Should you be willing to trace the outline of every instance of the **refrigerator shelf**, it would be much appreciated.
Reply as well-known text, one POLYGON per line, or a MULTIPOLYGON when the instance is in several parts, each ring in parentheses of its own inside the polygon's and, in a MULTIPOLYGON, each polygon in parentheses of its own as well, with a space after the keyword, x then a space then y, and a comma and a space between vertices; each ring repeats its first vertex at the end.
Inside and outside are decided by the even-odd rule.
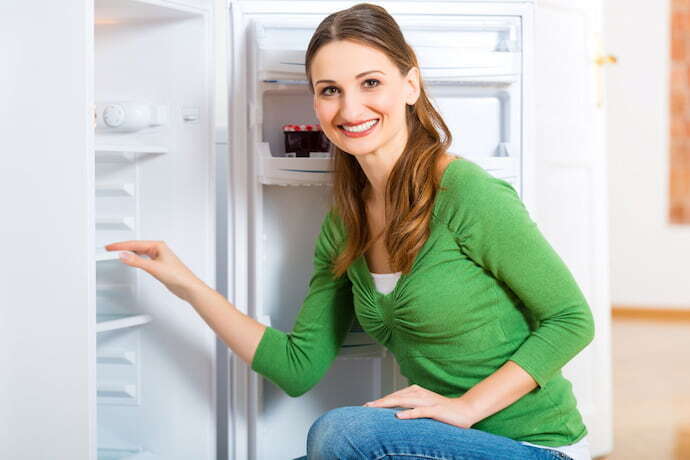
MULTIPOLYGON (((99 383, 97 386, 97 395, 99 399, 103 399, 107 398, 107 402, 111 403, 115 401, 125 403, 132 403, 137 401, 137 390, 136 385, 119 383, 99 383)), ((103 400, 98 402, 104 402, 103 400)))
POLYGON ((164 3, 154 0, 96 0, 94 3, 94 16, 96 25, 110 25, 125 22, 131 22, 135 21, 140 22, 154 21, 163 19, 167 20, 186 19, 193 17, 198 16, 198 12, 195 13, 192 9, 183 5, 168 2, 164 3))
POLYGON ((101 252, 97 252, 96 255, 96 262, 103 262, 119 260, 119 252, 122 252, 120 251, 103 251, 101 252))
POLYGON ((133 217, 100 217, 96 219, 96 228, 99 230, 134 230, 134 226, 135 226, 133 217))
POLYGON ((284 158, 271 156, 270 145, 265 142, 260 142, 257 147, 260 163, 259 181, 264 184, 271 185, 326 185, 330 183, 332 179, 333 163, 333 158, 284 158))
POLYGON ((104 183, 102 184, 96 184, 95 191, 96 196, 102 197, 123 196, 128 196, 133 197, 135 193, 135 185, 132 183, 104 183))
POLYGON ((97 333, 134 327, 148 323, 152 321, 152 317, 150 315, 142 314, 126 315, 128 314, 97 314, 97 320, 96 331, 97 333))
POLYGON ((100 162, 130 162, 135 160, 144 155, 156 155, 167 154, 169 151, 167 147, 159 145, 133 144, 101 143, 97 143, 94 148, 96 160, 100 162))
MULTIPOLYGON (((332 158, 284 158, 271 156, 269 143, 262 142, 257 147, 261 163, 260 167, 259 180, 262 184, 287 186, 292 185, 330 185, 332 180, 333 162, 332 158)), ((508 156, 468 158, 496 177, 503 179, 514 179, 519 172, 516 168, 516 158, 508 156)))
POLYGON ((106 350, 98 352, 97 357, 97 364, 113 364, 132 365, 136 364, 136 353, 132 351, 122 350, 106 350))

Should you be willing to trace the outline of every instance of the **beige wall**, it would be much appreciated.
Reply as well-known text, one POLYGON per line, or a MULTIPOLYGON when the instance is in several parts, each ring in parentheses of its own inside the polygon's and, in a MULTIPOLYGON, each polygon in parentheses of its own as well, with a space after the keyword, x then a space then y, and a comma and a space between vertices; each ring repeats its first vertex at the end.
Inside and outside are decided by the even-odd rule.
POLYGON ((669 45, 670 33, 669 0, 660 0, 653 2, 632 2, 624 0, 605 0, 605 49, 619 58, 619 63, 607 68, 607 87, 608 107, 607 124, 609 167, 610 217, 611 295, 613 304, 648 307, 676 308, 690 308, 690 271, 687 266, 690 253, 690 226, 670 226, 667 217, 668 200, 669 130, 669 45))

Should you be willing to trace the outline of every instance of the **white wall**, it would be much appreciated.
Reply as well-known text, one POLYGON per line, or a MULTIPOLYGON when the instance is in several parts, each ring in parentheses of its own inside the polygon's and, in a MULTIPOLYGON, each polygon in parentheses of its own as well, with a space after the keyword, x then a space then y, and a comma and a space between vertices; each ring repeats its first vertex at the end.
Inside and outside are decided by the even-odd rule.
POLYGON ((688 266, 690 251, 690 226, 669 225, 667 215, 668 203, 669 133, 670 1, 666 0, 650 2, 632 2, 625 0, 605 0, 605 50, 619 57, 618 64, 607 67, 608 127, 607 131, 609 163, 611 279, 611 298, 614 305, 669 308, 690 308, 690 272, 688 266))

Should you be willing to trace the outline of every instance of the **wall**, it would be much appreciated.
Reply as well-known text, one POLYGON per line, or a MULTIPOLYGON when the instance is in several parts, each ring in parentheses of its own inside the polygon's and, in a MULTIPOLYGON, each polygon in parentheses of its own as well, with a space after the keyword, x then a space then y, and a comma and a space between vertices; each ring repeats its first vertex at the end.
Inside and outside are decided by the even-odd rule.
POLYGON ((607 68, 608 135, 610 214, 611 298, 614 305, 669 308, 690 308, 690 272, 687 267, 690 250, 690 226, 677 226, 668 224, 669 104, 669 45, 670 33, 669 0, 660 0, 653 3, 618 0, 605 0, 605 50, 619 57, 619 63, 607 68))

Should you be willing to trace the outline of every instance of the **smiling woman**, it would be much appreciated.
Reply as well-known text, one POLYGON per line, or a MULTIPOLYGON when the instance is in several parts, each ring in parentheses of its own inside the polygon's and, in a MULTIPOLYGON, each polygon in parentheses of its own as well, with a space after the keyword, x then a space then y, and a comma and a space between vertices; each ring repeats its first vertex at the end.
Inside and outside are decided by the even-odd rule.
POLYGON ((452 135, 426 94, 417 59, 394 19, 381 7, 362 3, 327 16, 315 30, 306 52, 305 65, 315 113, 335 152, 333 206, 324 219, 316 242, 314 269, 308 293, 290 334, 267 326, 256 349, 250 367, 295 397, 303 394, 321 380, 335 358, 355 316, 363 330, 391 352, 412 385, 360 406, 340 407, 326 412, 313 423, 307 437, 307 459, 404 457, 412 458, 533 459, 590 459, 587 433, 570 384, 560 369, 593 339, 594 325, 590 308, 569 270, 538 229, 513 187, 470 161, 447 153, 452 135))
POLYGON ((324 132, 336 150, 334 170, 334 201, 351 236, 335 262, 334 274, 342 275, 358 256, 371 250, 370 266, 377 271, 387 272, 396 271, 409 272, 414 255, 428 238, 432 207, 439 184, 440 173, 451 159, 446 153, 452 139, 450 131, 428 97, 422 81, 416 56, 405 40, 396 22, 383 8, 362 4, 327 17, 319 26, 312 37, 305 56, 306 73, 314 99, 314 110, 324 132), (371 214, 386 215, 379 224, 371 214))

